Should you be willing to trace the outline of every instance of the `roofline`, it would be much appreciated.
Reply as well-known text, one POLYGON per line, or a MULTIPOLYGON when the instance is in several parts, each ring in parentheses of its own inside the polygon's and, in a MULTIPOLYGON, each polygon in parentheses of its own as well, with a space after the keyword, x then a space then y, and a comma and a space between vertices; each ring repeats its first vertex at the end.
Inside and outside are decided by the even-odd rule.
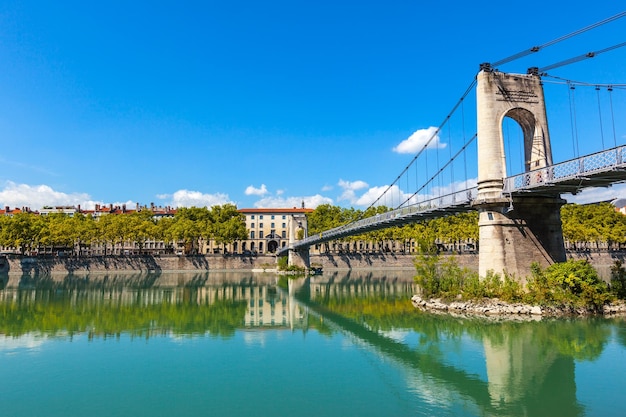
POLYGON ((307 208, 297 208, 246 208, 238 209, 239 212, 243 214, 267 214, 271 213, 276 214, 301 213, 312 213, 315 209, 307 208))

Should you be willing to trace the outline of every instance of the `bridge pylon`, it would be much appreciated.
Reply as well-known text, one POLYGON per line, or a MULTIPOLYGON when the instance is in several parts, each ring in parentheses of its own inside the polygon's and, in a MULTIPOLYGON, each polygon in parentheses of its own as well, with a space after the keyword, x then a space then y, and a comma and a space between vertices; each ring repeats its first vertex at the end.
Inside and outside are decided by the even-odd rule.
POLYGON ((303 268, 308 271, 310 268, 310 263, 309 246, 305 247, 301 247, 296 249, 289 249, 288 256, 288 265, 293 266, 298 266, 303 268))
MULTIPOLYGON (((308 271, 310 268, 310 260, 309 247, 307 246, 297 248, 293 248, 294 243, 308 234, 308 224, 306 216, 304 213, 294 214, 289 217, 289 239, 288 243, 289 247, 288 256, 288 265, 301 267, 308 271)), ((304 202, 302 207, 304 210, 304 202)))
MULTIPOLYGON (((552 157, 543 87, 539 76, 532 74, 507 74, 484 68, 477 75, 478 191, 474 204, 479 211, 479 275, 485 277, 489 271, 512 274, 519 280, 529 276, 531 264, 535 261, 544 266, 557 262, 563 262, 566 258, 563 240, 560 209, 565 202, 558 193, 549 193, 508 196, 503 194, 503 182, 507 176, 502 124, 505 117, 509 117, 518 123, 523 133, 526 172, 552 165, 552 157)), ((545 180, 538 176, 530 180, 540 182, 545 180)))

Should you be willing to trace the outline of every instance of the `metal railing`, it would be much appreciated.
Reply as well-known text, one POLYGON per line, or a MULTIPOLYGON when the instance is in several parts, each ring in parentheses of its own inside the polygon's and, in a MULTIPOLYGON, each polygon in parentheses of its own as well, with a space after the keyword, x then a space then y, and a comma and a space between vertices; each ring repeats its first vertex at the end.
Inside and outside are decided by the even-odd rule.
MULTIPOLYGON (((569 192, 554 187, 560 184, 578 184, 576 189, 586 186, 606 185, 620 181, 626 181, 626 162, 624 158, 626 151, 626 146, 621 146, 557 164, 505 178, 503 182, 502 198, 506 198, 514 194, 539 188, 546 188, 562 192, 569 192), (623 173, 616 177, 603 178, 603 173, 618 172, 623 173), (596 178, 595 182, 582 184, 580 180, 596 178)), ((357 235, 384 228, 406 224, 417 220, 438 217, 453 213, 472 210, 472 203, 476 199, 478 188, 472 187, 463 190, 404 206, 388 212, 382 213, 316 234, 296 242, 290 247, 282 248, 279 254, 288 250, 306 247, 353 235, 357 235)), ((570 191, 575 186, 568 185, 570 191)))
POLYGON ((626 163, 623 158, 626 146, 621 146, 604 151, 588 155, 582 157, 528 172, 506 178, 504 181, 503 193, 509 195, 515 192, 578 179, 582 179, 605 172, 612 171, 621 168, 626 168, 626 163))
MULTIPOLYGON (((378 229, 405 224, 423 218, 439 217, 442 212, 458 212, 471 210, 471 204, 477 194, 477 186, 462 190, 405 206, 369 217, 310 236, 294 243, 291 248, 305 247, 349 236, 356 235, 378 229)), ((284 247, 278 254, 289 249, 284 247)))

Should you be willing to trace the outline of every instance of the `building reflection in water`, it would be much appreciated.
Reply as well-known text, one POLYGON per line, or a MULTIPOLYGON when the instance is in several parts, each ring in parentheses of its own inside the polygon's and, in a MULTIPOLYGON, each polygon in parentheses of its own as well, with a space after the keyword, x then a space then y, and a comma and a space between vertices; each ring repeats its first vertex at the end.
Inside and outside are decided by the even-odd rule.
MULTIPOLYGON (((463 319, 419 313, 405 314, 402 323, 395 322, 395 328, 383 328, 384 317, 370 317, 357 311, 358 321, 343 312, 333 311, 331 301, 342 300, 343 305, 357 305, 357 299, 368 299, 374 304, 384 299, 408 299, 416 290, 410 274, 373 275, 369 273, 334 274, 295 280, 273 274, 210 273, 202 274, 115 275, 72 276, 37 279, 29 277, 5 277, 0 302, 17 308, 3 310, 24 316, 36 304, 56 303, 69 310, 79 305, 86 311, 101 312, 125 307, 124 314, 142 316, 147 309, 164 305, 182 306, 183 311, 174 310, 171 321, 150 320, 150 324, 162 331, 199 313, 206 316, 222 314, 231 329, 229 335, 237 328, 281 328, 306 331, 329 326, 358 340, 386 361, 392 361, 404 371, 408 385, 434 403, 443 403, 454 397, 473 404, 481 415, 577 416, 584 413, 576 398, 574 360, 591 360, 599 356, 611 332, 606 325, 586 321, 498 322, 468 318, 463 319), (486 379, 469 367, 450 360, 447 343, 457 344, 467 338, 482 346, 486 379), (389 337, 390 332, 398 329, 418 335, 418 339, 428 341, 414 345, 389 337)), ((3 329, 4 334, 22 331, 22 335, 47 331, 33 319, 33 328, 15 326, 19 330, 3 329)), ((208 321, 193 330, 207 333, 213 331, 212 322, 208 321)), ((18 319, 6 316, 2 318, 5 326, 18 319)), ((115 331, 135 331, 122 326, 115 331)), ((184 322, 178 332, 188 331, 184 322)), ((377 314, 384 315, 386 310, 381 308, 377 314)))

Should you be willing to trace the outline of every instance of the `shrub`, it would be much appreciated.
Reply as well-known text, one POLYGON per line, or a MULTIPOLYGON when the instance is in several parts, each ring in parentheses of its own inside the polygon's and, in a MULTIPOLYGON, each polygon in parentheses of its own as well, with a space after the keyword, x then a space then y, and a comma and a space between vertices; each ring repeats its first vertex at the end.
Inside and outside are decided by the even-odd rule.
POLYGON ((528 298, 532 301, 541 304, 550 304, 571 305, 579 307, 590 307, 596 309, 611 301, 612 297, 607 286, 599 277, 591 265, 585 260, 568 260, 568 262, 552 264, 543 272, 537 265, 533 266, 533 275, 529 281, 528 287, 529 291, 528 298))
MULTIPOLYGON (((427 254, 418 256, 415 260, 417 274, 414 281, 421 287, 423 297, 439 297, 449 299, 459 296, 466 299, 498 298, 507 302, 521 302, 545 305, 566 305, 598 309, 613 299, 613 295, 608 291, 608 287, 599 277, 591 265, 585 261, 570 261, 552 265, 543 271, 535 262, 531 267, 531 276, 525 289, 515 278, 505 274, 503 278, 498 274, 490 272, 483 278, 472 272, 459 267, 454 258, 440 259, 439 255, 427 254)), ((615 267, 613 291, 626 291, 626 270, 619 265, 615 267)))
POLYGON ((611 276, 610 289, 612 294, 621 299, 626 299, 626 270, 623 265, 621 261, 617 260, 611 268, 611 276))
POLYGON ((288 266, 288 257, 286 256, 281 256, 283 257, 278 257, 277 264, 277 269, 281 271, 283 271, 287 270, 288 266))

